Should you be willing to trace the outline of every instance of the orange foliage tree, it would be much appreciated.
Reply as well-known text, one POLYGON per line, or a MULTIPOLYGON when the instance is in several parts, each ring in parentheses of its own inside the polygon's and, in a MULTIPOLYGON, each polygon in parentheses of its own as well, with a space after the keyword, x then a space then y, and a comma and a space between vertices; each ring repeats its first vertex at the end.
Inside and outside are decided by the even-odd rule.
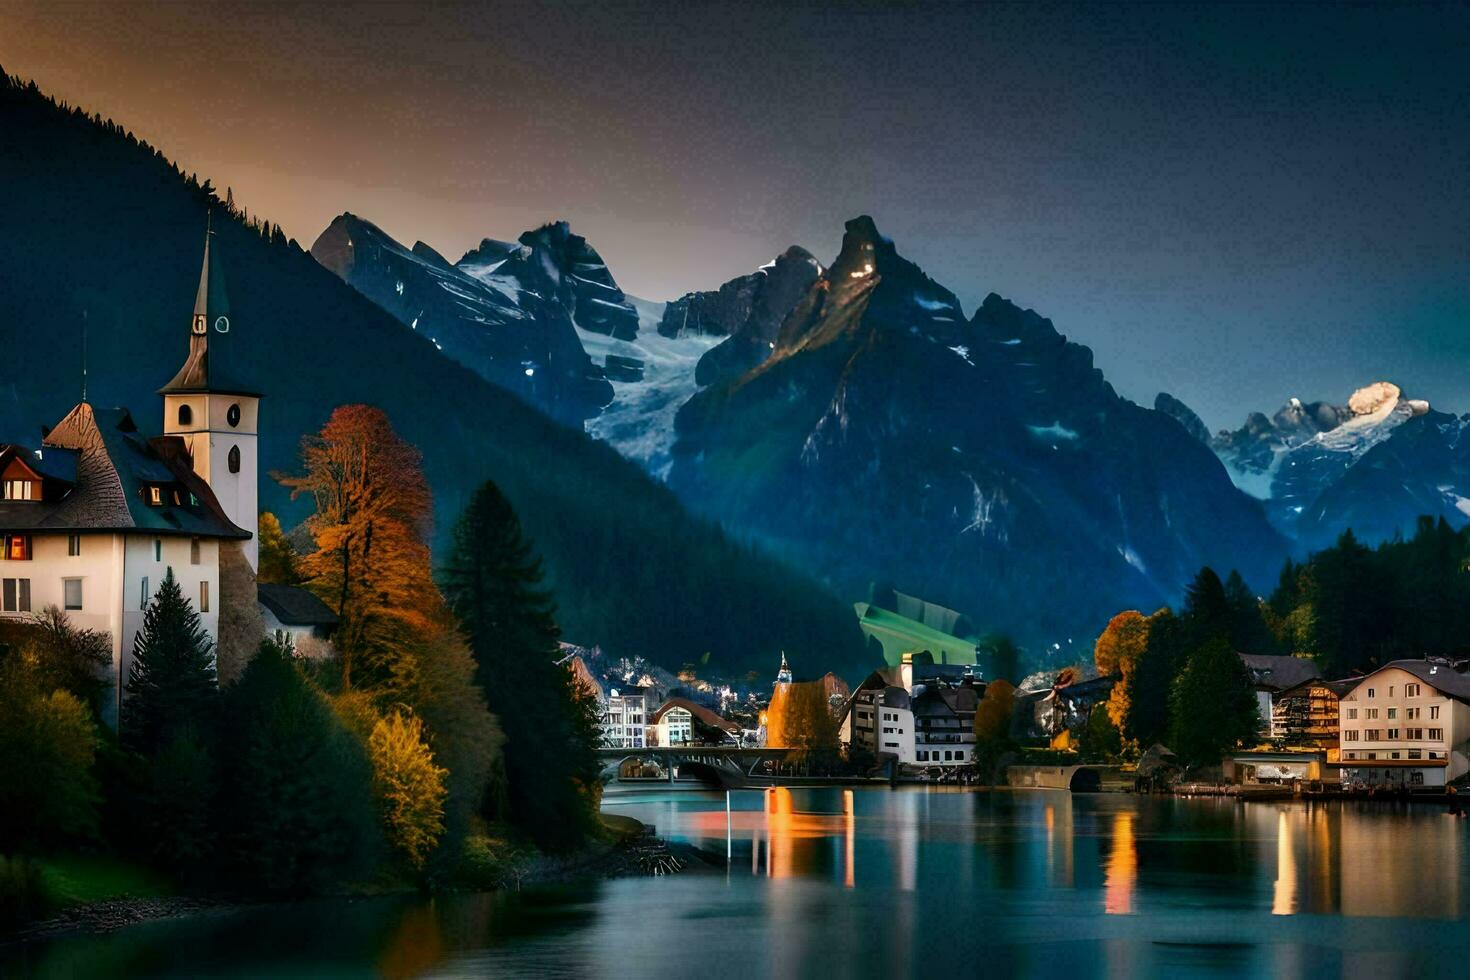
POLYGON ((783 684, 777 686, 767 711, 767 743, 769 747, 791 749, 803 752, 835 751, 838 746, 837 724, 830 711, 824 685, 820 681, 783 684))
POLYGON ((1108 716, 1115 727, 1121 730, 1130 702, 1132 674, 1147 645, 1150 620, 1137 611, 1129 610, 1114 616, 1096 642, 1094 653, 1094 661, 1099 674, 1106 676, 1115 675, 1121 677, 1113 688, 1107 706, 1108 716))
POLYGON ((342 689, 361 687, 392 694, 412 685, 415 660, 405 651, 430 628, 441 601, 433 582, 428 542, 432 501, 417 449, 397 436, 383 411, 365 404, 338 407, 319 433, 304 437, 301 446, 302 474, 277 476, 295 497, 308 495, 317 507, 306 523, 318 550, 301 558, 298 568, 308 586, 334 610, 339 618, 335 644, 341 656, 342 689))

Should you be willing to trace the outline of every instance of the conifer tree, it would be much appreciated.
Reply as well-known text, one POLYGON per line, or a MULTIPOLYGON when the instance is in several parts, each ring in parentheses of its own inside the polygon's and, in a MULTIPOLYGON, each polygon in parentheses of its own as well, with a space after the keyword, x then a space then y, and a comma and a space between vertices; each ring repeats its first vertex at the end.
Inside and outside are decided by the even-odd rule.
POLYGON ((560 664, 559 634, 551 598, 542 585, 542 568, 507 498, 489 481, 475 493, 456 526, 451 554, 441 573, 444 594, 466 635, 477 665, 476 678, 505 733, 506 812, 498 812, 491 803, 490 817, 509 820, 547 848, 574 847, 590 830, 595 819, 594 789, 599 771, 595 742, 588 738, 583 690, 560 664))
POLYGON ((217 694, 216 671, 212 647, 198 615, 183 594, 170 569, 145 612, 143 627, 135 638, 122 715, 122 736, 128 746, 149 755, 180 734, 203 731, 210 721, 217 694))
POLYGON ((1211 765, 1218 762, 1226 751, 1256 736, 1260 719, 1248 669, 1224 637, 1217 636, 1206 641, 1192 651, 1172 690, 1170 699, 1171 747, 1181 759, 1192 765, 1211 765))

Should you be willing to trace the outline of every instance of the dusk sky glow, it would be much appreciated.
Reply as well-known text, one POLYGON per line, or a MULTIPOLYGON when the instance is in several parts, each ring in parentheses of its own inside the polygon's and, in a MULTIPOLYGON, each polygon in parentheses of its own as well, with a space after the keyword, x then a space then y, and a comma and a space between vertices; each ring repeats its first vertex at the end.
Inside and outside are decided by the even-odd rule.
POLYGON ((1239 425, 1248 409, 1273 410, 1290 395, 1343 402, 1355 387, 1385 377, 1448 411, 1470 412, 1470 57, 1468 8, 902 4, 823 5, 598 3, 526 4, 84 4, 0 2, 0 65, 58 97, 112 117, 307 246, 338 212, 354 211, 409 245, 421 238, 454 261, 482 237, 510 238, 548 219, 566 218, 600 250, 626 291, 655 300, 710 287, 762 264, 793 242, 829 261, 848 217, 868 212, 906 255, 959 295, 968 314, 990 290, 1038 310, 1093 351, 1120 393, 1149 405, 1160 388, 1180 396, 1214 428, 1239 425))

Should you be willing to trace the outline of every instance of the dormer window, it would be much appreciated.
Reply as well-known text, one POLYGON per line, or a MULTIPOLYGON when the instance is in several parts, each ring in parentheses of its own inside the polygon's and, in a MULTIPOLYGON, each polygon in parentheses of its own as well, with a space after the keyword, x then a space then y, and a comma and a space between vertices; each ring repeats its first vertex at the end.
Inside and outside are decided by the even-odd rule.
POLYGON ((156 485, 153 485, 148 488, 149 492, 149 499, 152 506, 161 506, 163 502, 162 488, 156 485))
POLYGON ((8 479, 3 482, 3 500, 28 501, 40 499, 39 485, 36 481, 23 479, 8 479))

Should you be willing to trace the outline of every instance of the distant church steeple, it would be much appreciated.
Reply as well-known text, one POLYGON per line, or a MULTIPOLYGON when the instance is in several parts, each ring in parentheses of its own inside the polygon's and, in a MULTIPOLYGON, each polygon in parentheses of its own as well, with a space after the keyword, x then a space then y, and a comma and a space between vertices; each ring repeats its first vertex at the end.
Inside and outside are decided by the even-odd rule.
POLYGON ((785 652, 782 651, 781 663, 778 671, 775 686, 788 685, 792 683, 792 673, 785 652))
POLYGON ((160 392, 164 397, 164 433, 181 437, 190 455, 195 473, 208 483, 229 519, 237 526, 251 532, 252 538, 240 545, 251 567, 256 568, 258 555, 257 532, 258 457, 257 444, 260 394, 226 374, 238 369, 237 363, 227 358, 231 322, 225 283, 212 228, 208 228, 195 304, 190 323, 189 353, 182 368, 160 392))

